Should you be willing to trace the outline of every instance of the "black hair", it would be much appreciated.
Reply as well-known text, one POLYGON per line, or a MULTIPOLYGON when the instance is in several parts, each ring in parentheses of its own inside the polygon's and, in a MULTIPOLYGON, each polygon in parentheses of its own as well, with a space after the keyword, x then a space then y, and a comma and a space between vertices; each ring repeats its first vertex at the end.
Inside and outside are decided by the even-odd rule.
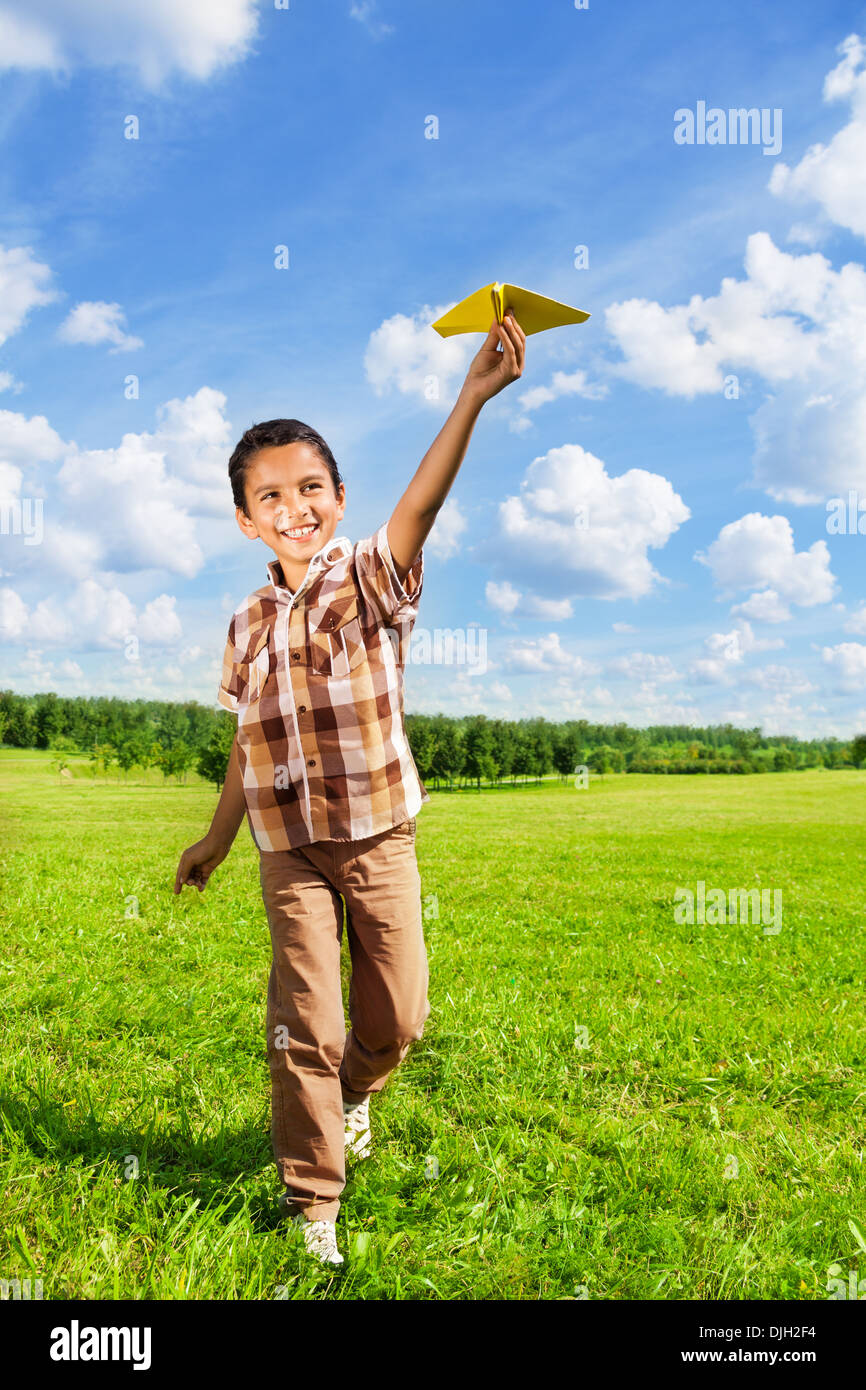
POLYGON ((277 419, 256 424, 247 429, 236 446, 229 461, 228 470, 235 505, 248 515, 245 491, 245 481, 249 464, 259 450, 300 442, 307 443, 316 450, 329 470, 336 495, 342 481, 337 463, 327 443, 318 432, 308 425, 296 419, 277 419))

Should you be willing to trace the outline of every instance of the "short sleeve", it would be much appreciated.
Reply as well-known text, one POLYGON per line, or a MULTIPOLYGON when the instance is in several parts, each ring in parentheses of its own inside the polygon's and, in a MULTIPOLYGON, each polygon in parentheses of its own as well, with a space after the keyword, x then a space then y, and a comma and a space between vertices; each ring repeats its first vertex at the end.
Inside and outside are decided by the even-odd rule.
POLYGON ((401 625, 405 634, 410 630, 417 616, 423 581, 423 550, 419 552, 403 581, 398 578, 388 542, 386 522, 370 537, 357 543, 354 549, 354 561, 359 584, 365 600, 386 625, 401 625))
POLYGON ((217 697, 218 703, 228 710, 236 713, 238 708, 238 699, 240 692, 240 679, 238 667, 238 655, 235 643, 235 631, 236 621, 234 615, 230 623, 223 658, 223 666, 221 679, 217 697))

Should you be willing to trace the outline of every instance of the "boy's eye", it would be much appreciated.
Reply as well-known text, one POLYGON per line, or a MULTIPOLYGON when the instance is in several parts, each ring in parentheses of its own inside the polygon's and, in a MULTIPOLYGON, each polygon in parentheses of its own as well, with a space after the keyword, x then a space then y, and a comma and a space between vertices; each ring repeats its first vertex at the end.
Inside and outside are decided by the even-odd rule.
MULTIPOLYGON (((318 482, 312 482, 305 485, 302 490, 306 490, 308 488, 320 488, 321 484, 318 482)), ((270 491, 263 495, 262 500, 266 500, 277 495, 275 491, 270 491)))

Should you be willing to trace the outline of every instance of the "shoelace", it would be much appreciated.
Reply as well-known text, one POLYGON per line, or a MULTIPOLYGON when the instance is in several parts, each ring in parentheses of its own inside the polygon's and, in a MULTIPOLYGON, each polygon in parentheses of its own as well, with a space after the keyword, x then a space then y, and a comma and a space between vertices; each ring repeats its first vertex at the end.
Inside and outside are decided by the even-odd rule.
POLYGON ((369 1096, 364 1101, 353 1107, 347 1108, 344 1102, 344 1116, 346 1136, 347 1151, 358 1158, 366 1158, 370 1150, 372 1138, 369 1126, 369 1096))
POLYGON ((325 1256, 340 1253, 337 1247, 335 1231, 326 1221, 318 1220, 307 1224, 304 1234, 306 1248, 312 1253, 325 1256))
POLYGON ((344 1106, 344 1117, 346 1128, 354 1132, 359 1132, 369 1127, 369 1097, 356 1106, 348 1109, 344 1106))

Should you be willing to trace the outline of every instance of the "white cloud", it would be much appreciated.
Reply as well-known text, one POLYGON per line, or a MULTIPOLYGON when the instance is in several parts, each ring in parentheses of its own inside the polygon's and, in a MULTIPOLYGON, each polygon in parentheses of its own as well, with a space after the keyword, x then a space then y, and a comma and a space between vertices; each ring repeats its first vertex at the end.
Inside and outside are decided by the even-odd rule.
POLYGON ((181 488, 166 470, 164 452, 149 446, 147 435, 125 434, 120 445, 109 449, 70 452, 58 473, 65 514, 62 522, 55 521, 49 512, 45 522, 46 543, 72 573, 68 543, 76 534, 88 543, 88 555, 79 560, 77 578, 82 568, 127 571, 158 567, 193 578, 205 561, 196 538, 194 520, 184 508, 181 488))
MULTIPOLYGON (((694 558, 710 568, 716 582, 727 590, 753 589, 773 592, 777 598, 806 607, 828 602, 833 597, 835 580, 829 569, 830 554, 825 540, 816 541, 807 551, 796 552, 791 524, 785 516, 777 515, 771 517, 754 512, 724 526, 705 554, 697 552, 694 558)), ((763 593, 764 611, 772 611, 772 602, 763 593)))
POLYGON ((118 650, 130 635, 136 635, 144 642, 162 648, 173 645, 181 638, 181 626, 175 611, 175 597, 164 594, 148 603, 140 616, 126 594, 115 585, 104 585, 92 579, 85 579, 76 585, 41 600, 31 609, 12 588, 0 589, 0 630, 8 643, 15 646, 18 640, 68 648, 73 645, 76 650, 118 650))
POLYGON ((604 598, 639 597, 649 592, 659 577, 647 557, 647 548, 662 546, 691 513, 665 477, 640 469, 632 469, 617 477, 607 475, 603 462, 577 445, 563 445, 532 461, 521 484, 521 497, 509 497, 499 506, 499 533, 494 542, 478 548, 492 564, 518 574, 536 591, 546 590, 543 596, 556 598, 586 596, 604 598))
POLYGON ((377 0, 353 0, 350 9, 350 16, 360 22, 375 39, 383 38, 395 31, 393 26, 385 22, 379 18, 377 0))
POLYGON ((117 447, 83 451, 74 443, 64 443, 43 417, 26 418, 9 411, 0 411, 0 492, 11 502, 22 495, 44 497, 42 547, 21 546, 22 562, 37 565, 75 583, 87 578, 105 579, 108 573, 160 568, 192 578, 205 562, 196 532, 196 516, 230 518, 232 506, 227 470, 230 427, 222 412, 226 397, 206 386, 185 400, 174 399, 158 407, 156 431, 125 434, 117 447), (60 458, 60 469, 50 468, 60 458))
POLYGON ((27 418, 19 413, 4 410, 0 410, 0 461, 17 466, 40 465, 56 461, 68 447, 43 415, 27 418))
POLYGON ((459 538, 466 528, 468 523, 459 506, 458 502, 453 496, 449 496, 441 508, 425 542, 425 549, 442 558, 449 558, 459 551, 459 538))
POLYGON ((75 306, 57 330, 59 339, 68 344, 98 345, 104 342, 114 343, 109 353, 132 350, 145 346, 143 340, 127 333, 124 328, 125 318, 121 304, 100 301, 82 302, 75 306))
POLYGON ((866 685, 866 645, 851 642, 822 648, 822 658, 825 664, 830 667, 837 677, 837 693, 847 693, 860 692, 866 685))
POLYGON ((861 601, 859 608, 854 611, 844 625, 844 631, 858 635, 866 635, 866 601, 861 601))
POLYGON ((527 616, 536 617, 551 621, 562 621, 569 618, 574 614, 571 600, 567 598, 562 599, 544 598, 530 593, 522 600, 521 609, 527 616))
POLYGON ((824 233, 820 227, 804 223, 795 223, 790 228, 786 238, 788 242, 799 244, 814 248, 823 238, 824 233))
POLYGON ((6 641, 13 641, 27 630, 28 610, 26 605, 15 590, 5 587, 0 590, 0 632, 6 641))
POLYGON ((782 639, 757 639, 749 623, 741 620, 731 631, 724 633, 714 633, 707 637, 704 644, 710 656, 695 659, 690 666, 690 674, 701 683, 718 684, 730 684, 735 674, 733 668, 741 664, 746 655, 755 652, 782 648, 785 644, 782 639))
POLYGON ((688 703, 692 697, 681 692, 674 694, 665 691, 659 692, 654 681, 643 681, 638 688, 629 691, 627 695, 617 706, 617 717, 639 727, 666 723, 689 725, 699 725, 708 722, 694 703, 688 703))
MULTIPOLYGON (((693 295, 687 304, 666 309, 657 303, 635 298, 606 309, 607 325, 626 358, 614 371, 641 385, 690 398, 700 393, 721 393, 725 375, 754 370, 775 388, 750 419, 755 441, 752 483, 777 500, 809 505, 853 486, 866 490, 866 271, 853 261, 836 273, 819 253, 792 256, 777 249, 767 233, 759 230, 746 240, 745 281, 725 276, 716 298, 693 295)), ((851 34, 836 48, 841 60, 825 77, 823 99, 850 103, 850 119, 828 145, 812 145, 795 168, 776 162, 768 185, 772 194, 816 202, 827 222, 866 237, 866 50, 858 34, 851 34)), ((791 238, 813 245, 821 236, 818 228, 801 225, 792 229, 791 238)))
POLYGON ((430 325, 452 305, 431 309, 427 305, 412 318, 399 313, 387 319, 371 334, 364 356, 366 378, 378 396, 392 388, 436 407, 455 394, 479 345, 464 334, 442 339, 430 325))
POLYGON ((612 630, 618 633, 626 634, 636 632, 637 630, 634 626, 623 622, 616 622, 612 624, 612 630))
POLYGON ((255 0, 165 0, 149 0, 149 4, 118 4, 116 0, 4 0, 0 7, 0 67, 47 71, 65 76, 81 66, 134 67, 146 87, 157 88, 172 72, 204 82, 221 68, 246 58, 256 34, 258 22, 255 0))
POLYGON ((866 70, 863 65, 866 52, 858 34, 851 34, 837 46, 836 52, 842 55, 839 63, 825 78, 823 96, 825 102, 844 100, 850 102, 851 116, 849 123, 837 132, 828 145, 817 143, 809 147, 800 162, 792 168, 782 162, 775 165, 768 186, 772 193, 796 200, 817 202, 829 220, 861 236, 866 236, 866 180, 861 176, 866 163, 866 70))
MULTIPOLYGON (((0 345, 21 328, 31 310, 48 304, 60 298, 59 292, 47 286, 52 274, 49 266, 34 259, 32 247, 15 247, 8 249, 0 245, 0 345)), ((11 380, 3 389, 8 389, 11 380)))
POLYGON ((608 708, 612 707, 615 703, 615 697, 607 688, 596 685, 590 693, 590 698, 594 701, 596 705, 608 708))
POLYGON ((21 496, 21 492, 23 477, 21 469, 0 459, 0 506, 7 508, 13 506, 21 496))
POLYGON ((695 294, 688 305, 665 309, 658 303, 638 298, 612 304, 605 309, 606 326, 626 358, 626 362, 614 366, 615 373, 644 387, 660 389, 671 395, 682 395, 690 398, 699 393, 720 392, 724 383, 720 367, 721 355, 713 341, 698 342, 694 333, 707 325, 701 319, 702 298, 695 294))
POLYGON ((223 517, 233 508, 228 473, 228 461, 234 441, 230 422, 225 416, 226 396, 215 388, 201 387, 194 395, 169 400, 156 408, 157 428, 153 434, 141 436, 164 454, 166 465, 173 475, 188 485, 187 504, 195 514, 223 517))
POLYGON ((518 612, 527 616, 541 618, 548 621, 560 621, 571 617, 573 613, 572 602, 568 599, 544 599, 532 594, 524 596, 507 581, 498 584, 493 581, 487 581, 485 595, 491 607, 507 615, 518 612))
POLYGON ((732 607, 731 612, 752 620, 771 623, 777 623, 789 620, 791 616, 791 610, 774 589, 769 588, 752 594, 745 602, 732 607))
POLYGON ((500 583, 488 581, 485 587, 485 596, 491 607, 505 614, 513 613, 518 606, 521 597, 520 592, 507 581, 500 583))
POLYGON ((743 673, 742 680, 766 690, 780 690, 792 695, 812 692, 818 688, 797 671, 782 665, 770 665, 762 668, 757 668, 743 673))
POLYGON ((524 639, 511 641, 505 653, 503 664, 506 670, 517 672, 544 672, 567 669, 575 674, 592 673, 599 669, 595 664, 565 651, 562 647, 558 633, 551 633, 536 639, 524 639))
POLYGON ((522 433, 531 425, 530 412, 565 395, 578 395, 591 400, 601 399, 607 395, 609 389, 605 384, 589 381, 585 371, 579 369, 569 374, 562 371, 555 372, 548 386, 539 385, 524 392, 518 396, 518 404, 522 413, 510 422, 509 428, 514 432, 522 433))
POLYGON ((750 418, 755 443, 752 484, 776 499, 802 504, 819 502, 829 493, 866 486, 866 270, 852 261, 836 273, 822 254, 791 255, 778 249, 766 232, 757 232, 746 240, 745 280, 724 277, 718 296, 706 299, 694 294, 687 305, 669 308, 641 299, 613 305, 606 310, 607 325, 626 358, 612 370, 638 384, 689 398, 701 393, 721 393, 727 375, 751 370, 759 374, 774 387, 750 418))
MULTIPOLYGON (((176 597, 167 594, 163 594, 148 602, 137 624, 136 632, 142 641, 158 646, 176 643, 182 637, 182 626, 176 610, 176 597)), ((194 659, 200 652, 200 648, 195 647, 182 654, 186 660, 194 659)))
POLYGON ((608 663, 608 670, 624 676, 628 680, 635 683, 646 682, 668 682, 679 678, 678 673, 667 656, 644 652, 635 652, 614 659, 608 663))

